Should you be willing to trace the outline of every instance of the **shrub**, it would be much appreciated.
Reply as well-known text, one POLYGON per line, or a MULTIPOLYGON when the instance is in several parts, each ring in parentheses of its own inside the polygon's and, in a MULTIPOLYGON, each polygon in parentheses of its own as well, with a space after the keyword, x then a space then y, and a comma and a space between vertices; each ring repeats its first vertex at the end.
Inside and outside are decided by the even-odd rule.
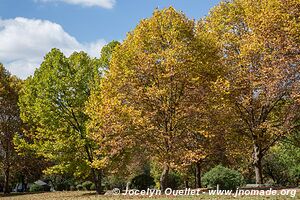
POLYGON ((43 180, 47 180, 49 182, 53 185, 55 190, 58 191, 69 191, 71 186, 75 186, 78 184, 76 184, 73 176, 69 175, 55 174, 51 174, 53 175, 47 175, 43 176, 43 180))
POLYGON ((106 190, 112 190, 114 188, 125 189, 126 187, 127 182, 125 178, 121 176, 115 175, 110 175, 112 176, 108 176, 104 177, 103 182, 105 191, 106 190))
POLYGON ((56 188, 57 191, 66 191, 70 190, 70 183, 68 181, 65 181, 57 183, 56 188))
POLYGON ((178 189, 182 182, 181 177, 178 173, 174 172, 170 172, 172 173, 169 173, 167 180, 167 183, 169 184, 167 184, 169 188, 172 188, 173 190, 178 189))
POLYGON ((32 192, 39 192, 44 191, 44 187, 40 185, 34 184, 33 183, 30 187, 29 191, 32 192))
POLYGON ((83 189, 87 190, 91 190, 91 187, 93 183, 90 181, 86 181, 82 183, 82 185, 83 189))
POLYGON ((92 183, 91 187, 90 185, 90 190, 96 190, 96 187, 94 183, 92 183))
POLYGON ((145 190, 150 187, 155 185, 154 178, 149 175, 145 174, 140 174, 142 175, 139 175, 133 178, 131 182, 131 187, 132 187, 139 190, 145 190))
POLYGON ((292 144, 286 143, 282 143, 284 144, 279 144, 270 149, 270 150, 263 160, 263 166, 264 166, 263 170, 265 176, 273 181, 275 185, 284 186, 289 186, 293 187, 298 186, 300 178, 300 163, 300 149, 295 148, 292 144))
POLYGON ((75 191, 76 189, 76 187, 72 185, 71 187, 70 185, 70 191, 75 191))
POLYGON ((203 185, 215 188, 219 185, 219 188, 222 189, 229 190, 233 190, 235 189, 243 183, 243 176, 237 171, 230 169, 224 167, 219 165, 209 171, 210 172, 205 173, 202 179, 203 185))
POLYGON ((83 186, 80 184, 79 183, 76 187, 77 190, 82 191, 83 190, 83 186))

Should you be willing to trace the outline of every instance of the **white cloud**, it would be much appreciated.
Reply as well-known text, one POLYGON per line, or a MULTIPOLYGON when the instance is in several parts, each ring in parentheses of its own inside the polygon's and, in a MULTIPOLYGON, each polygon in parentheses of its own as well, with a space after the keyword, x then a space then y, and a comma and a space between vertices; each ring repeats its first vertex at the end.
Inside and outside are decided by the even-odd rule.
POLYGON ((0 19, 0 60, 11 73, 16 75, 21 78, 25 78, 33 73, 36 67, 38 67, 42 61, 45 54, 53 48, 58 48, 68 56, 73 52, 83 50, 93 57, 98 57, 100 53, 100 49, 105 45, 105 40, 100 40, 90 43, 80 43, 73 37, 63 30, 63 28, 58 24, 46 20, 30 19, 18 17, 14 19, 0 19))
POLYGON ((108 9, 112 9, 114 6, 116 2, 115 0, 37 0, 35 1, 50 2, 64 2, 70 4, 85 6, 92 7, 92 6, 96 6, 108 9))

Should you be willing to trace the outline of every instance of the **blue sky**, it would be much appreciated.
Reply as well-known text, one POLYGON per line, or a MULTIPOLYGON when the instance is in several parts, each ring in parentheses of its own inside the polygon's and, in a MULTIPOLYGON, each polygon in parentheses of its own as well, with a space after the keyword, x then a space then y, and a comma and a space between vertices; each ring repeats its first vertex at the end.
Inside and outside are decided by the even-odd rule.
POLYGON ((99 52, 103 45, 112 40, 123 40, 128 32, 133 29, 138 24, 141 19, 150 17, 155 8, 161 9, 167 7, 172 6, 179 10, 184 12, 189 18, 198 19, 208 14, 208 11, 220 1, 218 0, 119 0, 0 0, 0 45, 0 60, 8 69, 12 73, 24 78, 33 73, 34 69, 39 66, 44 56, 51 48, 55 47, 60 48, 67 56, 74 51, 84 50, 92 56, 99 56, 99 52))

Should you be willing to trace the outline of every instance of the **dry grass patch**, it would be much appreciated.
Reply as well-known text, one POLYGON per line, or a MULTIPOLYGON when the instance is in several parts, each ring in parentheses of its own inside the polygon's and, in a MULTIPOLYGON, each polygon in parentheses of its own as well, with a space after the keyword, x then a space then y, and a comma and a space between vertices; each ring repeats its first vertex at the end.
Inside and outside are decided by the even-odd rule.
POLYGON ((258 200, 263 200, 267 199, 274 200, 297 199, 300 199, 300 195, 298 190, 297 196, 293 198, 291 197, 283 196, 267 197, 265 196, 261 197, 247 196, 236 198, 229 196, 210 196, 208 195, 176 197, 169 196, 167 197, 163 196, 157 197, 158 196, 149 198, 147 197, 142 198, 141 196, 134 197, 130 196, 112 196, 96 195, 95 192, 81 191, 68 191, 64 192, 52 192, 32 194, 11 194, 10 196, 6 196, 0 195, 0 200, 128 200, 133 199, 154 200, 152 199, 159 200, 167 200, 174 199, 185 200, 212 199, 227 199, 258 200))

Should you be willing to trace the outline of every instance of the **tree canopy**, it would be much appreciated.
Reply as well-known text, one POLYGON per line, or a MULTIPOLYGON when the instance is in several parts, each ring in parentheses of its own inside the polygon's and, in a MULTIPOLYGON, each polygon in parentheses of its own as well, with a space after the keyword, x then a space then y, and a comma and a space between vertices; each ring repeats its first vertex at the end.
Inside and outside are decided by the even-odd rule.
POLYGON ((8 190, 9 171, 16 154, 15 149, 21 155, 32 154, 47 161, 43 166, 48 168, 43 172, 55 176, 76 177, 87 182, 83 185, 90 185, 92 179, 99 194, 103 185, 110 189, 120 183, 128 188, 131 180, 134 187, 141 188, 155 184, 163 191, 168 187, 178 188, 179 182, 189 188, 189 181, 197 188, 201 188, 201 173, 220 165, 206 175, 216 178, 214 185, 219 183, 219 171, 223 171, 229 182, 232 174, 236 177, 234 188, 242 182, 241 174, 250 182, 261 184, 266 180, 272 181, 276 184, 291 185, 299 184, 299 163, 300 79, 299 72, 300 50, 299 0, 232 0, 221 2, 211 10, 207 16, 197 21, 189 19, 184 13, 177 11, 172 7, 154 11, 152 16, 141 21, 127 36, 122 42, 112 41, 102 48, 99 58, 90 58, 85 52, 75 52, 68 57, 58 49, 53 49, 45 56, 41 65, 34 74, 23 82, 11 75, 0 64, 0 161, 6 180, 5 190, 8 190), (142 178, 148 179, 144 184, 142 178))
MULTIPOLYGON (((68 58, 63 55, 58 49, 54 49, 47 54, 41 66, 32 77, 28 78, 25 82, 20 99, 20 107, 22 120, 31 128, 26 132, 26 136, 31 138, 33 142, 29 147, 33 148, 41 155, 55 163, 55 165, 48 169, 47 173, 62 173, 67 172, 72 173, 77 176, 87 176, 91 171, 96 183, 99 175, 91 165, 95 156, 93 151, 96 146, 87 136, 86 127, 88 117, 84 112, 85 104, 89 96, 94 78, 98 71, 98 66, 96 61, 92 59, 84 52, 74 53, 68 58)), ((20 140, 20 143, 26 145, 25 141, 20 140)))

